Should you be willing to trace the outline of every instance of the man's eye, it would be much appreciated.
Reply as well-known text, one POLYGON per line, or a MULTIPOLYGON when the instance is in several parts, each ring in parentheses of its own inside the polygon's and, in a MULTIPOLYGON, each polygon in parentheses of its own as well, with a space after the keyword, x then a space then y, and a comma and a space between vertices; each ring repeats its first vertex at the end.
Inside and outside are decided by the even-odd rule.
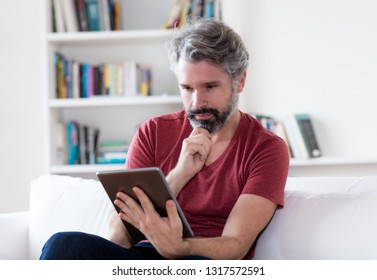
POLYGON ((212 85, 207 85, 207 89, 212 89, 218 87, 218 85, 216 84, 210 84, 212 85))
POLYGON ((182 86, 181 89, 185 91, 191 91, 192 89, 191 88, 186 86, 182 86))

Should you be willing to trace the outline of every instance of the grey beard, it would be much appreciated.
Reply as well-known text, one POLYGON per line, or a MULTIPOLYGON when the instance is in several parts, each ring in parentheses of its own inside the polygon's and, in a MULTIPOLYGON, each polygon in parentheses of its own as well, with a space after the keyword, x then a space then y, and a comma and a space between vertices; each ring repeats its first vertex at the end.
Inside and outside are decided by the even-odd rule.
POLYGON ((216 109, 211 108, 207 108, 195 109, 187 112, 187 116, 190 123, 193 128, 198 127, 203 128, 209 131, 209 133, 213 133, 223 127, 237 108, 238 102, 238 93, 233 93, 230 99, 230 103, 226 110, 222 112, 216 109), (214 116, 214 120, 196 120, 195 117, 196 114, 204 114, 209 113, 214 116))

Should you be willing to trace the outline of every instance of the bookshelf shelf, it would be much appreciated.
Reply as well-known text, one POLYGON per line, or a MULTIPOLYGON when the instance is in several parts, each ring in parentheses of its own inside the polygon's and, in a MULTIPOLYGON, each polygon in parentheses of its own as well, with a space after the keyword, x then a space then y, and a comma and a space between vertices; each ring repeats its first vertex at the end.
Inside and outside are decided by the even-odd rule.
POLYGON ((124 169, 124 165, 122 164, 95 164, 91 165, 87 164, 89 165, 55 165, 51 167, 51 171, 52 173, 61 174, 75 174, 90 173, 94 174, 98 171, 104 171, 111 170, 124 169))
POLYGON ((181 97, 177 95, 169 95, 164 96, 154 96, 144 97, 140 96, 136 97, 99 97, 76 99, 51 99, 49 102, 49 108, 66 108, 89 107, 106 107, 119 106, 148 105, 171 104, 181 104, 181 97))
POLYGON ((303 159, 291 159, 290 164, 291 167, 305 167, 326 166, 333 166, 360 165, 373 164, 377 164, 377 157, 319 157, 321 158, 303 159))
POLYGON ((67 45, 72 46, 76 44, 105 44, 109 45, 117 43, 134 42, 144 42, 148 40, 163 40, 167 39, 170 33, 170 30, 156 29, 150 30, 139 30, 117 31, 111 31, 103 32, 105 31, 93 32, 83 32, 61 33, 47 33, 46 39, 50 44, 61 45, 67 45))

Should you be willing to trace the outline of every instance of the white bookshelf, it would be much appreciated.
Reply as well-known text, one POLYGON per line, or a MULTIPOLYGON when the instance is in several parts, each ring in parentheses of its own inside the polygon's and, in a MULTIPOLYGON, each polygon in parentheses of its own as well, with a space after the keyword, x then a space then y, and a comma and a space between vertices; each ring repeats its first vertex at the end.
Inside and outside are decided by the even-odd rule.
MULTIPOLYGON (((44 92, 45 122, 44 140, 45 152, 44 159, 46 172, 92 177, 97 170, 119 169, 124 165, 80 165, 68 166, 56 162, 54 148, 56 141, 55 128, 58 121, 76 120, 87 125, 96 126, 101 129, 101 137, 131 140, 136 126, 151 116, 178 110, 182 107, 175 78, 168 66, 168 62, 164 46, 170 32, 160 29, 174 0, 122 0, 126 21, 124 25, 125 30, 112 32, 93 32, 55 33, 51 32, 51 0, 43 0, 45 4, 45 11, 43 47, 45 71, 44 76, 44 92), (112 63, 131 59, 151 65, 154 76, 154 92, 159 96, 126 98, 122 97, 111 98, 107 97, 84 99, 55 99, 55 92, 53 55, 56 50, 73 59, 95 63, 112 63), (150 9, 144 9, 148 5, 150 9)), ((329 157, 325 156, 320 158, 304 160, 291 159, 290 168, 290 176, 300 176, 343 175, 347 176, 377 174, 377 157, 329 157)), ((253 21, 238 16, 247 13, 245 8, 248 4, 240 0, 223 0, 223 19, 243 36, 252 53, 255 47, 249 40, 249 28, 253 21)), ((254 100, 263 97, 249 97, 254 99, 245 98, 241 104, 243 112, 253 111, 254 100)), ((274 115, 273 109, 268 113, 274 115)), ((322 146, 327 144, 320 142, 322 146)))
POLYGON ((91 126, 100 129, 100 140, 125 140, 130 142, 136 130, 137 126, 150 117, 182 109, 181 99, 178 93, 177 81, 169 68, 165 47, 165 43, 171 31, 162 29, 163 24, 174 1, 134 0, 122 0, 122 13, 124 18, 123 31, 58 33, 52 32, 51 15, 51 0, 44 0, 45 11, 43 47, 45 71, 44 86, 45 128, 44 136, 45 140, 45 169, 47 173, 74 175, 79 175, 83 177, 93 177, 96 171, 123 168, 122 164, 88 165, 65 165, 57 160, 57 126, 58 122, 76 121, 81 124, 91 126), (59 52, 70 59, 93 64, 106 63, 119 63, 132 60, 139 63, 147 64, 152 68, 153 82, 153 96, 147 97, 138 96, 132 97, 101 97, 70 99, 57 99, 56 94, 54 56, 54 52, 59 52), (144 10, 147 5, 150 9, 144 10))

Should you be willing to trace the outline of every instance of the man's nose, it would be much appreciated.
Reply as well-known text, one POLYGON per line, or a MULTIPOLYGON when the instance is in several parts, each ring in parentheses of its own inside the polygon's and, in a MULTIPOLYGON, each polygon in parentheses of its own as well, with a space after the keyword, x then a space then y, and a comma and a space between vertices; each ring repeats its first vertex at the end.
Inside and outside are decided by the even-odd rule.
POLYGON ((192 106, 195 108, 200 108, 207 107, 208 103, 204 94, 198 90, 195 90, 192 95, 192 106))

